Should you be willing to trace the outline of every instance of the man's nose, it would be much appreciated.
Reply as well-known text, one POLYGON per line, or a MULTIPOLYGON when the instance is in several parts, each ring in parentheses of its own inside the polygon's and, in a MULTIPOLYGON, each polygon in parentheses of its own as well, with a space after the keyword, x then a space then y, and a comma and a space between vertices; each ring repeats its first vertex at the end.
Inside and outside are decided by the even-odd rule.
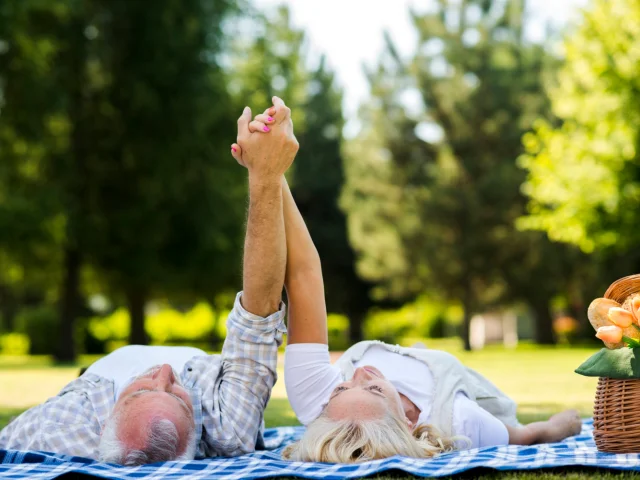
POLYGON ((172 367, 168 364, 163 364, 159 370, 155 379, 156 379, 159 388, 165 388, 165 389, 170 387, 174 384, 175 380, 173 373, 172 367))
POLYGON ((360 383, 371 380, 373 377, 373 375, 362 367, 359 367, 354 371, 353 380, 356 383, 360 383))

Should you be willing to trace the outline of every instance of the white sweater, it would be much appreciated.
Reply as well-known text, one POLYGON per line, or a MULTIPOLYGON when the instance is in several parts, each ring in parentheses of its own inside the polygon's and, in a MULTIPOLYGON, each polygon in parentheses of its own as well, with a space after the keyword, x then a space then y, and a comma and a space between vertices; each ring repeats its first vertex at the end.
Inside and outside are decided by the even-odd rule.
MULTIPOLYGON (((330 364, 329 354, 327 344, 294 344, 287 347, 285 355, 285 381, 288 397, 292 407, 301 423, 308 424, 318 417, 336 386, 346 380, 339 366, 330 364)), ((355 367, 370 365, 378 368, 397 390, 415 404, 420 411, 418 424, 435 423, 430 420, 435 387, 434 377, 426 363, 410 356, 400 354, 378 345, 373 345, 354 363, 355 367)), ((508 431, 503 423, 461 392, 457 392, 453 401, 453 415, 452 434, 465 436, 470 439, 473 447, 481 447, 508 444, 508 431)))

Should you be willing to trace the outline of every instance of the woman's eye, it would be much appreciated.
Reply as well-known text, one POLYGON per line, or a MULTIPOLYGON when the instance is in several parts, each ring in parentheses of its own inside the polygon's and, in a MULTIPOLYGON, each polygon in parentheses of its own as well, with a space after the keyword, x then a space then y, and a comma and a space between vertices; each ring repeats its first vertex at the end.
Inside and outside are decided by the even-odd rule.
POLYGON ((379 392, 380 393, 384 392, 383 391, 381 387, 374 385, 369 387, 369 390, 374 390, 379 392))
POLYGON ((342 391, 347 390, 347 388, 343 386, 342 386, 335 388, 333 393, 335 394, 342 391))

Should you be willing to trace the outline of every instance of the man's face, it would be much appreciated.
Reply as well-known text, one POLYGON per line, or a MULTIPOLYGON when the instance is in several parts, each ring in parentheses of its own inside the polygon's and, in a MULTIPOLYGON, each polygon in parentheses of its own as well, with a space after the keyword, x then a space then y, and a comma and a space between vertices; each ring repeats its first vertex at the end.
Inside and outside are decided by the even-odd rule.
POLYGON ((121 394, 114 408, 114 413, 118 413, 119 417, 118 430, 117 434, 120 441, 132 449, 141 449, 145 448, 147 426, 155 419, 165 419, 171 421, 177 429, 179 434, 179 446, 178 451, 182 453, 186 450, 189 433, 194 429, 194 419, 193 408, 189 394, 181 384, 170 365, 165 364, 151 369, 135 379, 121 394))

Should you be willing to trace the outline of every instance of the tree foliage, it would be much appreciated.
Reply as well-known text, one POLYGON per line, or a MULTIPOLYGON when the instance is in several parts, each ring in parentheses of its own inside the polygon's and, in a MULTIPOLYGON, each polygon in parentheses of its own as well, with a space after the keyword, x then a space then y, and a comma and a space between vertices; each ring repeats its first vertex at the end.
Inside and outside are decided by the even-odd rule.
POLYGON ((528 215, 520 220, 519 227, 546 231, 551 239, 577 245, 587 252, 598 251, 621 252, 636 250, 640 240, 640 232, 636 229, 640 200, 640 171, 638 157, 638 144, 640 128, 640 81, 638 75, 640 68, 640 4, 625 0, 597 0, 584 12, 582 21, 575 31, 566 37, 564 44, 565 61, 549 94, 558 123, 541 120, 537 122, 533 132, 524 136, 526 152, 519 161, 529 174, 523 189, 530 198, 528 215))
POLYGON ((348 315, 350 339, 353 343, 362 339, 362 323, 371 304, 368 284, 359 279, 355 272, 355 256, 348 239, 345 214, 339 209, 338 201, 344 180, 344 170, 342 154, 342 131, 344 123, 342 112, 342 94, 323 55, 314 67, 307 63, 308 49, 303 32, 292 26, 288 8, 282 7, 255 20, 257 24, 251 29, 256 35, 253 41, 237 45, 235 70, 238 74, 235 88, 240 98, 250 99, 252 105, 267 107, 273 94, 281 96, 292 109, 294 124, 301 148, 290 174, 292 192, 322 259, 327 303, 329 311, 348 315))
POLYGON ((0 113, 0 220, 7 228, 0 241, 1 250, 24 269, 38 270, 33 254, 39 250, 53 254, 50 261, 57 259, 60 273, 57 295, 60 306, 61 334, 59 359, 73 359, 73 319, 78 315, 83 264, 94 269, 103 288, 117 298, 127 299, 133 320, 131 341, 144 343, 144 305, 149 295, 200 295, 235 284, 242 225, 243 205, 242 175, 228 162, 228 145, 233 138, 232 105, 218 57, 222 49, 221 25, 232 5, 228 2, 207 3, 197 0, 156 2, 152 8, 141 2, 85 0, 50 2, 30 0, 4 2, 0 11, 0 33, 3 55, 0 68, 3 104, 0 113))
POLYGON ((369 76, 373 99, 362 107, 363 133, 351 146, 344 204, 350 215, 351 239, 362 255, 359 267, 363 275, 377 282, 379 295, 405 298, 427 289, 463 304, 465 318, 463 335, 467 349, 469 320, 473 313, 520 299, 530 305, 538 318, 538 341, 553 343, 549 303, 569 274, 562 250, 546 241, 543 235, 517 232, 513 223, 522 213, 525 201, 519 190, 525 175, 516 167, 516 159, 522 151, 521 138, 537 117, 549 115, 541 79, 549 60, 542 45, 531 44, 523 37, 524 1, 476 1, 452 2, 442 0, 429 12, 412 16, 419 39, 415 56, 408 61, 401 58, 389 38, 385 55, 369 76))

